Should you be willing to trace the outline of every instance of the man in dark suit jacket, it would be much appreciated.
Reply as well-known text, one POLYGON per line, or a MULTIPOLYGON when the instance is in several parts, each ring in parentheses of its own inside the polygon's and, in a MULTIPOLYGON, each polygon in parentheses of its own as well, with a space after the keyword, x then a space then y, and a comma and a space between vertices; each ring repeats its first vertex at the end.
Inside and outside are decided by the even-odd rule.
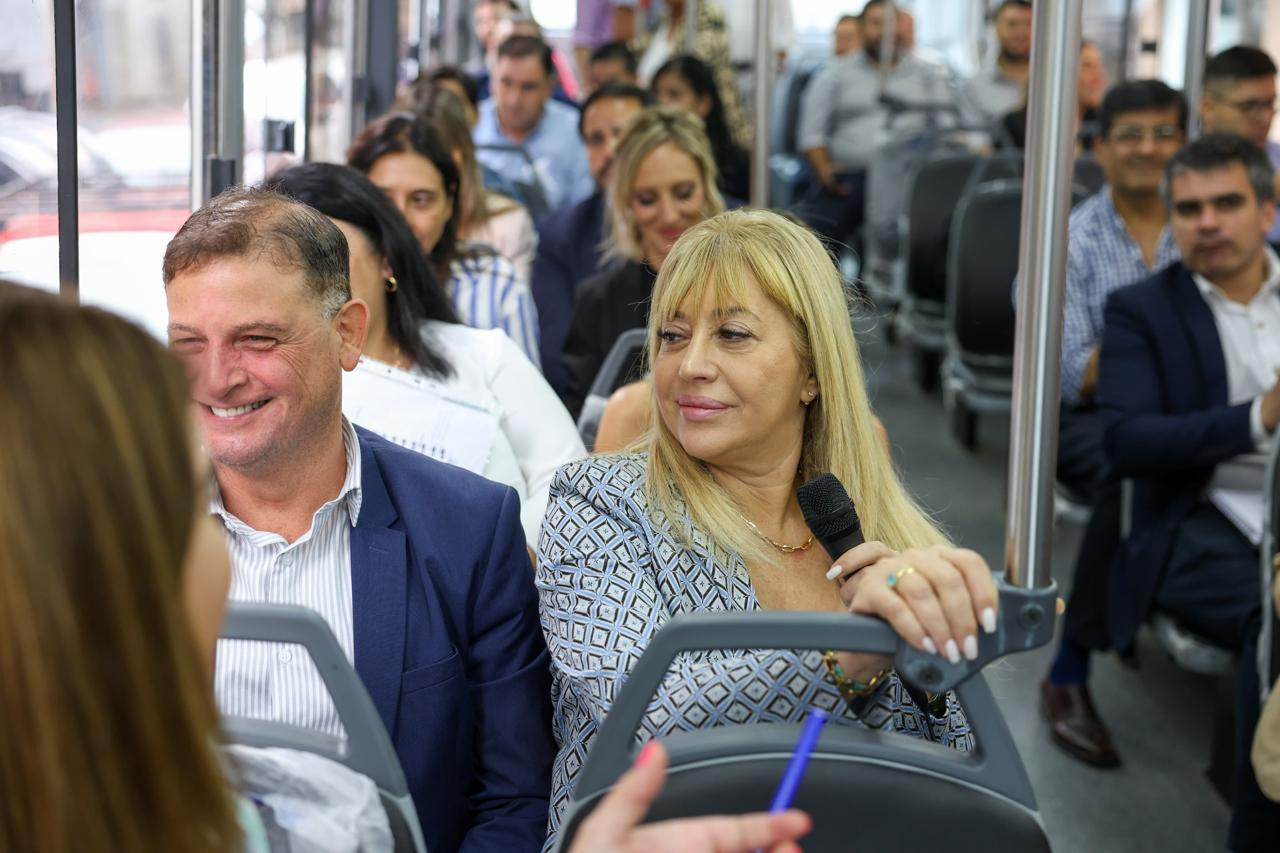
MULTIPOLYGON (((192 381, 193 409, 218 480, 209 510, 223 520, 233 567, 231 598, 308 606, 326 619, 366 687, 394 744, 431 851, 538 851, 545 840, 551 763, 556 750, 550 728, 550 667, 514 491, 392 444, 346 422, 341 410, 341 372, 355 368, 365 336, 369 309, 350 295, 347 240, 327 218, 287 198, 258 190, 226 192, 192 215, 166 250, 164 270, 172 347, 185 362, 192 381)), ((314 668, 285 649, 264 654, 234 643, 220 650, 215 690, 225 712, 270 718, 340 735, 340 722, 314 668)))
POLYGON ((579 129, 585 144, 590 171, 598 186, 597 192, 580 202, 557 209, 538 220, 539 243, 533 269, 531 287, 538 313, 541 361, 544 375, 556 391, 563 395, 569 378, 560 358, 572 314, 577 284, 601 271, 601 248, 609 217, 604 188, 612 173, 613 157, 617 143, 629 120, 653 100, 647 91, 631 85, 616 83, 599 87, 583 104, 579 120, 579 129))
POLYGON ((1142 283, 1114 292, 1106 307, 1097 399, 1114 417, 1104 438, 1108 459, 1117 476, 1134 480, 1131 528, 1110 580, 1110 629, 1116 646, 1127 645, 1152 609, 1160 608, 1208 640, 1240 651, 1237 691, 1236 795, 1229 844, 1233 851, 1273 850, 1280 835, 1280 806, 1265 799, 1257 786, 1248 756, 1257 717, 1259 697, 1256 651, 1262 604, 1258 549, 1211 502, 1217 489, 1262 489, 1265 465, 1263 454, 1280 421, 1280 260, 1263 239, 1274 221, 1273 172, 1263 152, 1239 137, 1215 134, 1193 142, 1172 158, 1166 167, 1165 189, 1173 233, 1184 258, 1142 283))

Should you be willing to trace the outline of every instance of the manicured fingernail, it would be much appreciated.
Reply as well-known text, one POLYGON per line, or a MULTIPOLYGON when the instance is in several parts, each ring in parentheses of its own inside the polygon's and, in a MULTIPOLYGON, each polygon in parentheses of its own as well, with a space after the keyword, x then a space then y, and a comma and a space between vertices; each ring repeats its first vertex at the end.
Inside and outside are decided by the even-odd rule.
POLYGON ((826 572, 826 578, 831 581, 835 580, 843 573, 843 568, 838 564, 833 566, 826 572))
POLYGON ((656 742, 651 740, 647 742, 635 759, 633 766, 640 767, 650 762, 656 753, 656 742))
POLYGON ((978 643, 975 635, 969 635, 963 639, 963 649, 965 658, 971 661, 976 660, 978 656, 978 643))
POLYGON ((957 664, 961 662, 962 658, 960 651, 954 639, 947 639, 945 646, 946 655, 951 664, 957 664))
POLYGON ((987 634, 991 634, 995 633, 997 629, 996 616, 994 609, 991 607, 986 607, 981 612, 981 620, 984 630, 987 634))
POLYGON ((927 636, 922 639, 922 644, 926 651, 937 656, 938 652, 935 642, 929 637, 927 636))

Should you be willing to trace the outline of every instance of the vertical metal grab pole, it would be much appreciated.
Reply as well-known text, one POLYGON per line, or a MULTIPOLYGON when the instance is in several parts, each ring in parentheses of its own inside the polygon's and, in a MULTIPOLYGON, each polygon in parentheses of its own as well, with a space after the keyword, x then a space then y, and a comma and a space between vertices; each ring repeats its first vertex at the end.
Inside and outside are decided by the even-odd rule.
POLYGON ((763 208, 768 206, 770 105, 770 97, 772 89, 772 67, 769 0, 755 0, 754 7, 755 32, 753 65, 754 87, 754 107, 755 123, 751 167, 750 200, 751 206, 763 208))
POLYGON ((1193 0, 1189 15, 1185 56, 1184 94, 1189 109, 1188 136, 1189 140, 1193 140, 1201 135, 1202 130, 1199 117, 1200 113, 1200 104, 1203 93, 1203 79, 1207 56, 1211 16, 1215 15, 1217 3, 1212 0, 1193 0))
POLYGON ((315 136, 313 124, 316 111, 314 101, 317 89, 315 85, 317 36, 316 19, 317 11, 315 0, 307 0, 304 4, 304 26, 303 49, 304 71, 303 136, 303 161, 310 162, 312 158, 313 140, 315 136))
MULTIPOLYGON (((460 64, 462 60, 462 53, 460 33, 460 10, 461 0, 439 0, 439 33, 441 61, 450 64, 460 64)), ((481 64, 485 63, 485 58, 482 53, 480 60, 481 64)))
POLYGON ((1009 582, 1032 589, 1051 583, 1050 566, 1060 387, 1060 365, 1067 244, 1076 122, 1082 0, 1057 0, 1035 4, 1028 105, 1029 111, 1019 256, 1020 288, 1016 328, 1005 562, 1009 582))
POLYGON ((192 135, 192 182, 191 205, 194 210, 227 185, 239 184, 243 173, 244 145, 244 34, 245 0, 197 0, 193 7, 192 135))
POLYGON ((59 273, 59 290, 62 295, 77 300, 79 295, 78 190, 78 136, 76 32, 75 0, 54 0, 55 92, 59 273))
POLYGON ((345 33, 348 79, 342 93, 348 122, 343 148, 365 127, 369 84, 369 61, 368 48, 369 14, 370 4, 362 0, 347 0, 346 11, 349 16, 345 33))

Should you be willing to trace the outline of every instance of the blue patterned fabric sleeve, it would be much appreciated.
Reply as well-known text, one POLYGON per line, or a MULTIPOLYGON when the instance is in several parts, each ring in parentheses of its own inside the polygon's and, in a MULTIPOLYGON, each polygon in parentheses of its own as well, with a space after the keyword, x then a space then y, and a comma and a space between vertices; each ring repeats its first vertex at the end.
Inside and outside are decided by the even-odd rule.
POLYGON ((529 359, 532 364, 540 369, 539 329, 536 310, 529 284, 510 262, 499 256, 494 259, 498 284, 496 288, 499 319, 501 327, 529 359))
MULTIPOLYGON (((677 613, 759 608, 745 572, 721 566, 695 549, 685 548, 651 522, 642 502, 643 464, 637 456, 597 457, 562 467, 553 484, 538 547, 537 581, 542 625, 552 660, 554 725, 560 751, 553 766, 550 829, 553 840, 592 742, 624 681, 658 630, 677 613)), ((728 724, 800 721, 809 706, 819 706, 857 724, 828 680, 818 651, 714 650, 678 655, 647 709, 637 739, 728 724)), ((895 677, 877 694, 864 719, 866 726, 896 729, 961 749, 969 747, 968 725, 950 698, 948 717, 936 721, 917 709, 895 677)))
POLYGON ((539 332, 536 309, 528 283, 508 260, 487 247, 471 248, 452 264, 448 291, 463 324, 479 329, 500 328, 505 332, 536 368, 540 366, 539 332))

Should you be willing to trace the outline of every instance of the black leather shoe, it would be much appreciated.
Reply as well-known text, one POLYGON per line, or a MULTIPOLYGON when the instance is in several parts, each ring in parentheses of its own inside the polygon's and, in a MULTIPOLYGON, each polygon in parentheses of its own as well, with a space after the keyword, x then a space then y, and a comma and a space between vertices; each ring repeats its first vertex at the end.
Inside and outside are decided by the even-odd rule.
POLYGON ((1041 685, 1041 708, 1049 723, 1051 736, 1055 744, 1082 761, 1097 767, 1116 767, 1122 762, 1112 743, 1106 728, 1096 712, 1086 684, 1055 686, 1046 680, 1041 685))

